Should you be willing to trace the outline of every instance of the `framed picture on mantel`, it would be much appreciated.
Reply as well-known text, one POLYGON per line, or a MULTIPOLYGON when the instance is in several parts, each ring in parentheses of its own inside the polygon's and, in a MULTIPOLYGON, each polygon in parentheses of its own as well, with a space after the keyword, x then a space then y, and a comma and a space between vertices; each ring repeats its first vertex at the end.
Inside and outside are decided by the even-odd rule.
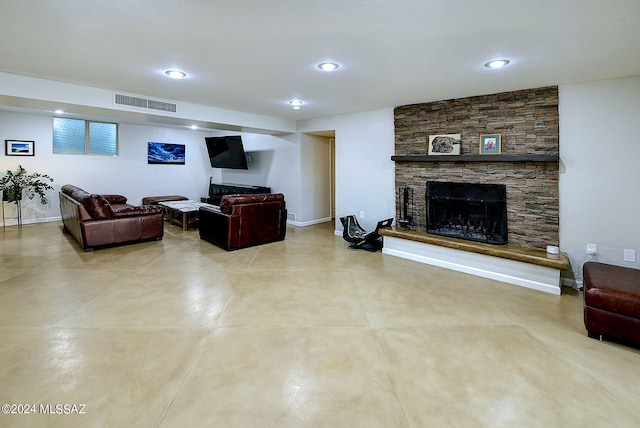
POLYGON ((479 154, 501 154, 501 134, 480 134, 480 139, 479 154))
POLYGON ((428 155, 460 155, 460 144, 461 134, 437 134, 435 135, 429 135, 428 140, 428 155))

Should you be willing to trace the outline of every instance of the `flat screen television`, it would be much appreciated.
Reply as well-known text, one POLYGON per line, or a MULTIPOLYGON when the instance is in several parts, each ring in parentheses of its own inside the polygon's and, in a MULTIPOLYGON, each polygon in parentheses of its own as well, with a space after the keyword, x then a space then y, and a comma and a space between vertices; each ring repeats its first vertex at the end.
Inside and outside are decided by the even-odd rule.
POLYGON ((215 168, 242 169, 247 170, 248 168, 246 157, 242 142, 241 136, 226 136, 222 137, 205 137, 206 144, 210 160, 211 166, 215 168))

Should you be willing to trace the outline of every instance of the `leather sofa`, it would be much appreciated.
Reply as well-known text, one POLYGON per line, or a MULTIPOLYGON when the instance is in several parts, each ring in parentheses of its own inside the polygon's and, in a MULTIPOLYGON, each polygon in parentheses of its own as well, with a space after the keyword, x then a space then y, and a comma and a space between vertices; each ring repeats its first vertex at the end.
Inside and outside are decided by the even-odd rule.
POLYGON ((91 194, 78 187, 67 184, 62 187, 59 194, 61 215, 65 230, 72 234, 85 251, 91 251, 95 248, 121 244, 135 243, 152 240, 162 240, 164 231, 163 218, 163 209, 159 206, 134 206, 127 203, 127 198, 121 195, 103 195, 91 194))
POLYGON ((584 305, 584 321, 589 337, 601 339, 608 338, 640 346, 640 270, 596 262, 588 262, 583 265, 584 305))
POLYGON ((219 208, 215 206, 209 207, 199 207, 199 230, 200 238, 216 245, 228 251, 268 243, 285 239, 286 229, 287 211, 283 194, 267 194, 247 195, 226 195, 222 197, 219 208))

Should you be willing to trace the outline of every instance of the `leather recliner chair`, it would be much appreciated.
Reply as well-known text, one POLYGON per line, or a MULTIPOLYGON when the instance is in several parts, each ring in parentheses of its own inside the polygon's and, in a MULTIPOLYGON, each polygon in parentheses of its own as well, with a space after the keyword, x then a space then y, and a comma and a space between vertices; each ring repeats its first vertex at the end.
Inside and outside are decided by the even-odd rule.
POLYGON ((223 196, 220 203, 220 207, 199 207, 199 230, 200 238, 216 245, 228 251, 246 247, 268 243, 285 239, 286 229, 287 211, 283 194, 268 194, 250 195, 231 195, 223 196))

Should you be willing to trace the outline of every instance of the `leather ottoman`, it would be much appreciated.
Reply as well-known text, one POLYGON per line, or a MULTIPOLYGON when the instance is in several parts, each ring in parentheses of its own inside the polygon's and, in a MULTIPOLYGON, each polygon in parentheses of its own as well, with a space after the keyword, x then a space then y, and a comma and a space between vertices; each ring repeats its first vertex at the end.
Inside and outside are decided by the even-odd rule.
POLYGON ((609 338, 640 346, 640 270, 595 262, 586 262, 583 267, 584 293, 584 321, 589 337, 602 339, 609 338))

